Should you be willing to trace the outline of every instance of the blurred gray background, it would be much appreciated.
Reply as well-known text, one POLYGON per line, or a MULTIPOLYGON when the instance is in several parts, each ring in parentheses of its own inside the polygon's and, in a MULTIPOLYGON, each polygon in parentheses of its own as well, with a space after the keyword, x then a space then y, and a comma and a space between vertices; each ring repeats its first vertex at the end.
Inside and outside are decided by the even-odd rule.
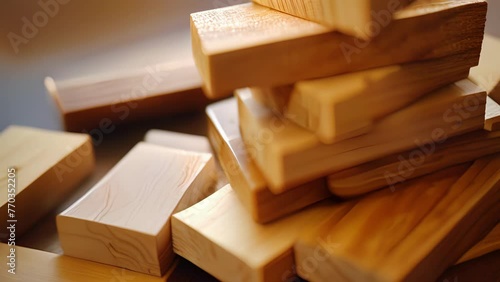
MULTIPOLYGON (((44 76, 51 76, 59 80, 129 69, 134 69, 182 57, 191 56, 189 29, 189 13, 244 2, 244 0, 183 0, 171 1, 149 0, 110 0, 106 1, 92 0, 71 0, 66 4, 60 5, 58 13, 47 22, 27 44, 21 44, 17 55, 10 44, 7 35, 11 32, 21 34, 22 18, 32 19, 33 15, 42 8, 35 1, 3 0, 0 15, 0 101, 0 131, 10 124, 26 125, 50 129, 60 129, 61 125, 57 110, 45 91, 43 83, 44 76)), ((500 37, 500 0, 490 0, 487 27, 487 32, 500 37)))

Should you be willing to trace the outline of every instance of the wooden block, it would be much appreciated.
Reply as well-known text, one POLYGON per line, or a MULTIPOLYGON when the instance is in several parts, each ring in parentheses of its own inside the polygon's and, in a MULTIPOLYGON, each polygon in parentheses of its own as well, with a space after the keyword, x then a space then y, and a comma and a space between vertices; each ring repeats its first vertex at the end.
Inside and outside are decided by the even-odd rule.
POLYGON ((286 281, 294 274, 292 246, 299 235, 312 229, 326 218, 335 215, 341 216, 349 209, 350 204, 336 205, 328 199, 300 212, 265 225, 256 224, 238 199, 232 188, 228 185, 197 204, 173 216, 172 223, 172 229, 175 252, 222 281, 286 281))
POLYGON ((487 1, 479 0, 448 1, 444 0, 418 0, 407 7, 395 13, 393 23, 385 28, 382 33, 371 41, 367 42, 335 32, 319 24, 292 16, 252 3, 195 13, 191 15, 191 27, 193 50, 195 61, 203 79, 206 94, 211 97, 230 96, 235 89, 254 86, 263 87, 291 84, 303 80, 325 77, 377 67, 447 56, 454 54, 465 53, 476 55, 476 64, 478 60, 484 31, 487 1), (407 35, 411 29, 411 36, 407 35))
POLYGON ((65 129, 69 131, 90 132, 94 130, 100 130, 105 133, 113 130, 116 124, 186 112, 201 110, 209 103, 201 89, 201 79, 192 61, 184 61, 145 67, 145 69, 132 72, 120 73, 56 82, 48 76, 45 80, 45 85, 48 92, 54 99, 58 107, 63 120, 65 129))
POLYGON ((211 154, 212 152, 209 140, 204 136, 195 135, 176 132, 161 130, 152 129, 147 132, 143 140, 147 143, 188 151, 202 153, 207 153, 211 154))
POLYGON ((472 161, 490 154, 500 152, 500 132, 489 132, 482 130, 454 137, 440 143, 432 142, 428 142, 419 147, 401 153, 397 153, 377 160, 356 166, 333 174, 328 177, 328 186, 333 194, 343 197, 352 197, 364 194, 384 187, 389 186, 393 189, 397 189, 398 185, 414 178, 451 166, 472 161))
POLYGON ((370 37, 378 35, 377 29, 387 26, 392 21, 392 14, 403 6, 409 1, 391 0, 378 0, 346 1, 338 0, 334 1, 328 0, 310 0, 306 1, 290 0, 253 0, 253 2, 275 9, 288 14, 323 24, 335 30, 361 38, 369 39, 370 37))
POLYGON ((329 144, 364 134, 370 131, 378 120, 390 114, 407 106, 419 98, 430 92, 454 82, 467 78, 470 68, 478 62, 468 54, 462 54, 443 58, 401 65, 389 66, 351 73, 327 78, 300 82, 290 86, 260 89, 254 89, 255 98, 269 106, 296 123, 316 134, 322 143, 329 144))
POLYGON ((496 102, 500 104, 500 71, 498 67, 500 64, 500 56, 498 52, 500 48, 500 39, 494 37, 490 35, 485 34, 482 47, 480 60, 478 66, 471 69, 470 78, 473 82, 483 87, 487 92, 489 96, 493 98, 496 102))
POLYGON ((318 228, 317 232, 299 240, 294 249, 298 272, 300 276, 311 281, 435 281, 446 268, 452 265, 470 248, 498 223, 498 215, 500 211, 500 154, 477 160, 468 170, 466 166, 453 167, 408 183, 394 192, 387 189, 373 194, 364 198, 340 220, 336 217, 318 228), (455 178, 464 173, 456 182, 455 178))
POLYGON ((281 118, 254 100, 250 89, 238 90, 240 127, 243 139, 248 144, 255 147, 255 161, 272 191, 278 193, 311 180, 389 155, 416 147, 430 140, 437 140, 441 142, 446 138, 483 128, 486 95, 481 89, 468 80, 463 80, 425 96, 408 107, 381 120, 376 124, 370 133, 354 138, 329 145, 322 144, 314 134, 281 118))
POLYGON ((271 193, 262 175, 253 162, 251 153, 254 148, 246 148, 240 136, 236 99, 230 99, 218 102, 208 106, 206 112, 209 120, 208 125, 208 135, 219 158, 221 164, 232 187, 243 204, 254 220, 260 223, 266 223, 284 216, 331 196, 327 188, 325 179, 320 179, 295 188, 278 195, 271 193))
POLYGON ((497 224, 485 237, 470 249, 458 260, 457 264, 472 260, 490 253, 500 250, 500 224, 497 224))
POLYGON ((490 97, 488 95, 486 103, 486 107, 485 124, 484 129, 490 131, 499 131, 500 129, 500 105, 494 100, 490 97))
POLYGON ((10 237, 13 230, 6 228, 15 225, 15 237, 19 238, 40 219, 57 206, 91 173, 95 165, 94 151, 90 137, 84 134, 65 133, 18 126, 10 126, 0 134, 0 186, 3 190, 0 194, 0 240, 6 242, 10 237), (14 217, 7 216, 12 213, 14 217))
POLYGON ((83 197, 57 217, 57 225, 59 237, 63 251, 67 255, 121 267, 158 276, 163 275, 172 262, 174 256, 171 245, 170 216, 174 213, 184 209, 202 199, 212 183, 210 176, 214 166, 212 155, 186 152, 145 143, 139 143, 98 183, 83 197))
MULTIPOLYGON (((177 261, 169 271, 162 277, 157 277, 127 270, 125 269, 70 257, 32 249, 16 246, 14 252, 16 260, 15 275, 7 272, 10 266, 1 269, 0 276, 1 281, 60 282, 111 282, 134 281, 148 282, 183 281, 194 281, 192 279, 199 279, 197 281, 214 281, 214 279, 207 274, 183 260, 177 261), (189 268, 189 274, 184 270, 189 268), (185 276, 179 279, 180 274, 185 276)), ((0 253, 6 256, 10 255, 10 247, 6 244, 0 243, 0 253)))

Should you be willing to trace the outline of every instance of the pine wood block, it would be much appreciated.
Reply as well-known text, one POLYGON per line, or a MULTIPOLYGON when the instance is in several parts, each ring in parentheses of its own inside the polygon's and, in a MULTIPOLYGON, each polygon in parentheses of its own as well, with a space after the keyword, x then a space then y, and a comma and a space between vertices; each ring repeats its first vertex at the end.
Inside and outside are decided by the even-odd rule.
POLYGON ((500 55, 498 51, 500 48, 500 39, 489 35, 485 34, 482 47, 480 60, 478 66, 471 69, 470 78, 473 82, 483 87, 487 92, 490 97, 500 104, 500 71, 498 67, 500 64, 500 55))
POLYGON ((304 1, 296 0, 253 0, 253 2, 278 10, 285 13, 322 24, 346 34, 352 35, 361 38, 368 39, 379 34, 377 31, 386 26, 391 22, 393 13, 410 1, 390 0, 376 0, 346 1, 339 0, 335 1, 327 0, 308 0, 304 1))
POLYGON ((191 29, 194 59, 204 82, 204 89, 207 95, 213 98, 232 95, 233 90, 243 87, 264 87, 284 85, 304 80, 325 77, 377 67, 442 57, 462 53, 479 54, 483 36, 487 4, 484 0, 468 0, 456 1, 438 0, 419 0, 395 13, 393 22, 371 41, 367 42, 333 31, 322 25, 289 15, 252 3, 195 13, 191 15, 191 29), (411 37, 407 34, 411 29, 411 37))
POLYGON ((331 192, 338 196, 347 198, 361 195, 384 187, 389 186, 393 189, 397 189, 398 185, 414 178, 451 166, 472 161, 490 154, 500 152, 500 132, 488 132, 484 130, 480 130, 451 138, 442 142, 433 142, 429 140, 418 147, 401 153, 397 153, 380 159, 356 166, 333 174, 328 177, 328 185, 331 192))
POLYGON ((262 175, 252 160, 252 148, 246 148, 240 136, 236 99, 232 98, 212 104, 206 108, 208 119, 208 135, 218 156, 225 173, 238 197, 256 222, 267 223, 299 210, 314 203, 332 196, 327 188, 325 179, 319 179, 300 186, 278 195, 271 193, 262 175))
POLYGON ((1 241, 7 241, 11 233, 7 227, 15 223, 15 233, 17 238, 21 237, 24 233, 40 219, 57 206, 91 173, 95 166, 94 152, 90 137, 84 134, 64 133, 19 126, 9 126, 0 135, 0 186, 3 190, 0 194, 0 237, 1 241), (10 168, 15 169, 15 178, 8 178, 10 168), (13 213, 15 217, 8 217, 8 213, 13 213))
POLYGON ((497 224, 500 211, 500 154, 477 160, 468 170, 466 166, 453 167, 408 183, 394 192, 387 189, 373 194, 364 198, 340 220, 336 218, 320 226, 315 234, 299 240, 294 249, 298 272, 300 276, 311 281, 434 281, 447 268, 452 265, 469 249, 497 224), (310 263, 316 259, 322 262, 310 263))
POLYGON ((467 78, 470 68, 477 64, 477 55, 461 54, 443 58, 401 65, 383 67, 320 79, 299 82, 291 86, 268 88, 260 90, 254 89, 255 98, 276 110, 289 119, 301 126, 315 133, 322 143, 329 144, 364 134, 370 131, 378 120, 407 106, 419 98, 430 92, 454 82, 467 78))
POLYGON ((489 131, 499 131, 500 129, 500 105, 494 100, 490 97, 488 95, 486 103, 486 111, 484 128, 489 131))
POLYGON ((66 131, 91 132, 95 130, 100 130, 105 133, 112 131, 117 124, 191 111, 202 110, 208 103, 201 89, 201 80, 193 61, 181 61, 153 66, 149 66, 141 70, 74 79, 56 82, 50 77, 45 78, 45 85, 48 92, 54 99, 59 109, 66 131))
POLYGON ((484 128, 484 118, 486 94, 478 87, 468 80, 462 80, 425 96, 409 106, 379 121, 369 134, 328 145, 321 143, 314 134, 273 113, 270 109, 263 106, 252 98, 252 92, 249 88, 237 90, 241 134, 244 141, 255 148, 255 161, 273 193, 280 193, 300 184, 355 166, 416 147, 415 140, 422 142, 429 139, 441 141, 446 138, 484 128))
POLYGON ((147 143, 188 151, 202 153, 207 153, 211 154, 212 151, 209 140, 204 136, 195 135, 163 130, 152 129, 147 132, 143 140, 147 143))
POLYGON ((485 237, 470 249, 458 260, 457 264, 472 260, 493 252, 500 250, 500 224, 497 224, 485 237))
MULTIPOLYGON (((15 274, 8 273, 9 266, 2 267, 0 274, 0 281, 41 282, 114 282, 137 281, 143 282, 188 281, 194 281, 191 279, 198 279, 195 281, 215 281, 212 277, 183 260, 175 262, 171 269, 162 277, 157 277, 136 272, 113 266, 92 262, 71 257, 17 246, 15 248, 16 264, 15 274)), ((10 255, 10 247, 6 244, 0 243, 0 254, 10 255)))
POLYGON ((335 204, 328 199, 300 212, 262 226, 254 221, 241 203, 232 188, 228 185, 197 204, 173 216, 172 227, 174 246, 175 252, 222 281, 284 281, 294 275, 292 246, 299 235, 312 229, 328 217, 336 215, 340 217, 349 209, 350 204, 335 204))
POLYGON ((164 274, 172 262, 174 256, 171 243, 170 218, 172 214, 188 207, 206 196, 205 192, 211 187, 211 172, 214 167, 212 156, 208 154, 201 154, 166 148, 141 142, 132 149, 114 168, 83 197, 57 217, 57 227, 62 249, 66 255, 103 263, 158 276, 164 274))

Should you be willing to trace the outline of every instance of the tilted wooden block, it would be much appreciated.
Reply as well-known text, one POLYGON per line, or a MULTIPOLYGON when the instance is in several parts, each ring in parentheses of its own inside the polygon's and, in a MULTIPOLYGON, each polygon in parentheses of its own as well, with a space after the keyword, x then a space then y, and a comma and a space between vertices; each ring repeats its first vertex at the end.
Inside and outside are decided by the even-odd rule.
POLYGON ((253 99, 250 89, 237 90, 239 106, 240 129, 245 142, 255 148, 255 161, 272 191, 278 193, 311 180, 392 154, 410 149, 428 141, 441 142, 446 138, 484 128, 484 118, 486 94, 478 87, 468 80, 462 80, 425 96, 409 106, 379 121, 370 133, 329 145, 322 144, 314 134, 280 117, 253 99))
POLYGON ((478 66, 471 69, 470 78, 473 82, 483 87, 487 92, 490 97, 500 104, 500 71, 498 67, 500 64, 500 55, 498 51, 500 48, 500 39, 494 37, 490 35, 485 34, 482 47, 480 60, 478 66))
POLYGON ((317 232, 299 240, 294 249, 298 272, 300 276, 311 281, 434 281, 448 267, 452 265, 469 249, 497 224, 500 211, 500 154, 478 160, 467 170, 467 166, 453 167, 408 183, 394 192, 387 189, 373 194, 364 198, 340 220, 336 217, 320 226, 317 232), (460 173, 464 173, 456 182, 455 180, 460 173))
POLYGON ((254 86, 263 87, 291 84, 298 81, 329 76, 378 67, 447 56, 462 53, 479 54, 483 36, 486 12, 486 1, 480 0, 449 1, 445 0, 417 0, 413 4, 395 13, 393 22, 371 41, 367 42, 335 32, 319 24, 288 15, 256 4, 245 4, 191 14, 191 27, 193 50, 195 61, 203 79, 206 92, 210 97, 218 97, 229 96, 237 88, 254 86))
POLYGON ((84 178, 90 174, 95 166, 94 152, 91 139, 87 134, 64 133, 19 126, 10 126, 0 134, 0 186, 3 190, 0 194, 0 241, 8 241, 12 233, 18 238, 50 211, 58 206, 84 178), (16 230, 6 229, 13 224, 16 230))
POLYGON ((150 118, 203 109, 208 103, 201 89, 201 79, 192 61, 186 61, 150 66, 134 72, 120 73, 56 82, 48 76, 45 80, 45 86, 55 101, 61 114, 65 129, 69 131, 88 132, 92 134, 94 130, 99 130, 105 134, 113 130, 117 124, 150 118))
MULTIPOLYGON (((0 273, 0 280, 5 281, 56 282, 118 282, 129 281, 152 282, 181 281, 194 281, 191 279, 197 279, 200 281, 215 281, 212 277, 185 261, 176 262, 163 277, 157 277, 136 272, 113 266, 87 261, 62 255, 16 246, 14 254, 16 262, 16 266, 14 270, 15 274, 8 273, 10 258, 8 258, 7 271, 4 267, 0 273), (184 275, 183 279, 178 279, 180 275, 184 275), (189 268, 189 274, 185 271, 189 268)), ((10 247, 6 244, 0 243, 0 253, 6 256, 10 256, 10 247)))
POLYGON ((500 105, 494 100, 489 96, 487 97, 486 106, 485 124, 484 128, 489 131, 499 131, 500 129, 500 105))
POLYGON ((175 252, 222 281, 285 281, 294 274, 292 246, 299 235, 312 229, 329 216, 337 215, 340 217, 349 210, 350 204, 335 204, 328 199, 298 213, 289 216, 265 225, 261 225, 254 222, 250 215, 240 202, 232 188, 228 185, 197 204, 173 216, 172 227, 174 246, 175 252))
POLYGON ((221 164, 232 187, 245 207, 250 213, 254 220, 260 223, 266 223, 284 216, 331 196, 327 188, 325 179, 320 179, 295 188, 278 195, 271 193, 262 175, 253 162, 252 155, 253 148, 246 148, 240 136, 236 99, 231 98, 213 104, 207 107, 208 125, 208 135, 219 158, 221 164))
POLYGON ((328 177, 328 186, 333 194, 343 197, 352 197, 361 195, 384 187, 389 186, 393 189, 397 189, 398 185, 411 179, 457 164, 469 162, 487 155, 500 152, 500 132, 489 132, 480 130, 459 136, 454 137, 439 143, 430 141, 414 149, 399 153, 341 171, 333 174, 328 177))
POLYGON ((98 183, 87 194, 57 217, 57 225, 59 237, 63 251, 67 255, 122 267, 141 272, 158 276, 165 273, 174 258, 171 242, 170 221, 171 215, 190 206, 206 196, 205 192, 209 189, 212 183, 210 176, 214 166, 212 155, 186 152, 145 143, 139 143, 98 183))
POLYGON ((207 153, 211 154, 212 152, 209 140, 205 136, 201 136, 169 131, 152 129, 147 132, 143 140, 147 143, 189 151, 203 153, 207 153))
POLYGON ((457 264, 458 264, 477 258, 489 253, 500 250, 500 223, 498 223, 486 236, 469 250, 458 260, 457 264))
POLYGON ((461 54, 437 59, 407 64, 384 67, 340 75, 322 79, 298 82, 291 87, 289 86, 257 89, 253 90, 255 98, 276 110, 287 118, 316 134, 322 143, 329 144, 364 134, 370 131, 378 120, 408 105, 428 93, 439 88, 468 77, 470 67, 477 64, 477 54, 461 54))
POLYGON ((381 28, 385 27, 391 22, 393 13, 409 2, 404 0, 370 0, 354 1, 332 0, 266 0, 253 0, 253 2, 272 8, 291 15, 320 23, 338 31, 361 38, 369 38, 377 35, 381 28))

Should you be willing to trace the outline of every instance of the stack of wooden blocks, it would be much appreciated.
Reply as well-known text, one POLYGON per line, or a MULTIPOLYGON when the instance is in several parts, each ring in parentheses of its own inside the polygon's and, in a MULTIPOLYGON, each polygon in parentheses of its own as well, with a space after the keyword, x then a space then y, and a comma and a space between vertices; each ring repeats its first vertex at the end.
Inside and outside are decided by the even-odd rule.
POLYGON ((235 93, 235 97, 211 105, 206 109, 209 120, 209 138, 230 183, 204 200, 172 217, 173 250, 222 281, 291 281, 297 275, 310 281, 434 281, 446 268, 472 255, 466 252, 498 224, 500 209, 500 132, 495 132, 499 106, 469 78, 469 70, 478 64, 483 40, 487 3, 480 0, 449 1, 441 0, 397 1, 255 0, 251 3, 191 14, 191 24, 194 58, 204 82, 204 91, 212 98, 223 98, 235 93))

